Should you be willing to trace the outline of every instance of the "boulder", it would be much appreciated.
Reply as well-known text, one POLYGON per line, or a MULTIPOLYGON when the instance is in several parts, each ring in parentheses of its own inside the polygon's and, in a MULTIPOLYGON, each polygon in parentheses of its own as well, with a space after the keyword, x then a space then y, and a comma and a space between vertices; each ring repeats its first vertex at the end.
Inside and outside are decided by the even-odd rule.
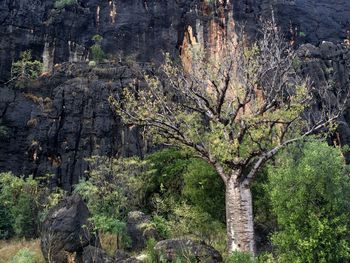
POLYGON ((138 211, 133 211, 128 214, 127 227, 127 232, 131 239, 131 250, 136 251, 140 251, 146 247, 146 241, 151 238, 158 240, 159 239, 159 235, 156 229, 152 228, 150 225, 151 220, 150 216, 147 215, 142 212, 138 211))
POLYGON ((85 247, 82 254, 82 263, 110 263, 121 262, 108 256, 102 249, 90 245, 86 247, 85 247))
POLYGON ((182 258, 190 259, 190 262, 197 263, 210 263, 223 262, 222 257, 218 251, 211 246, 205 244, 204 241, 198 241, 187 239, 169 239, 158 242, 154 248, 159 262, 178 262, 176 261, 182 258))
POLYGON ((117 262, 128 259, 129 257, 130 259, 130 255, 126 252, 120 249, 118 249, 115 251, 114 258, 117 262))
POLYGON ((54 207, 50 210, 42 226, 41 239, 41 248, 44 256, 47 262, 56 263, 67 263, 69 259, 73 257, 78 260, 84 249, 90 245, 96 246, 100 246, 98 238, 94 233, 93 235, 92 227, 88 220, 90 214, 88 209, 79 195, 73 195, 62 200, 54 207))

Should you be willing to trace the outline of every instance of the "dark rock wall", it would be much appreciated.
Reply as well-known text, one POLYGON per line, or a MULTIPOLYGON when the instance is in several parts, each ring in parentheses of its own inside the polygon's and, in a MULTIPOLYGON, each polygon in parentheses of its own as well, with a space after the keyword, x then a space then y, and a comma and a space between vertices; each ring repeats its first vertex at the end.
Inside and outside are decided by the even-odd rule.
POLYGON ((94 155, 122 156, 141 155, 144 147, 136 129, 130 129, 122 124, 109 106, 108 99, 110 95, 116 93, 131 80, 131 72, 127 67, 117 64, 112 67, 108 65, 108 70, 101 67, 99 71, 90 69, 86 64, 73 64, 65 63, 56 68, 52 76, 42 78, 21 92, 10 88, 0 88, 0 110, 3 123, 8 129, 8 137, 0 139, 0 171, 11 170, 17 174, 27 174, 31 173, 37 176, 49 173, 55 175, 52 181, 53 186, 58 185, 70 190, 71 185, 77 183, 88 169, 87 163, 84 159, 94 155))
POLYGON ((301 43, 310 43, 317 44, 323 41, 341 42, 350 37, 350 0, 344 0, 261 0, 244 0, 240 1, 233 1, 235 20, 246 24, 246 26, 252 30, 256 27, 254 22, 261 16, 271 18, 271 10, 274 10, 274 15, 277 22, 282 26, 289 37, 293 37, 301 43))
MULTIPOLYGON (((282 25, 289 38, 301 43, 310 42, 317 45, 325 40, 339 43, 346 41, 348 37, 350 10, 350 0, 294 0, 221 0, 214 6, 209 6, 206 1, 194 0, 138 0, 132 1, 110 0, 78 0, 78 4, 58 10, 54 8, 54 0, 0 0, 0 125, 5 125, 8 130, 8 137, 0 137, 0 171, 12 171, 18 174, 33 174, 37 176, 47 173, 55 174, 52 184, 62 186, 67 190, 83 176, 88 167, 84 159, 92 155, 142 155, 145 147, 135 128, 127 127, 121 123, 110 108, 107 100, 110 94, 117 92, 133 78, 132 73, 124 64, 129 61, 160 63, 164 52, 169 52, 174 55, 184 52, 185 46, 194 39, 213 50, 218 49, 225 38, 229 37, 235 23, 244 23, 251 34, 255 35, 256 23, 260 16, 271 17, 271 7, 273 7, 276 20, 282 25), (42 77, 22 90, 15 89, 9 82, 11 63, 19 58, 20 51, 31 50, 35 59, 43 60, 46 70, 52 73, 42 77), (83 63, 88 58, 89 48, 93 43, 91 39, 95 34, 103 35, 102 48, 114 62, 110 65, 103 65, 99 72, 93 70, 83 63)), ((347 64, 347 56, 340 52, 333 56, 321 54, 312 59, 314 64, 313 75, 323 78, 323 65, 331 63, 344 84, 348 82, 349 70, 347 64)), ((348 138, 345 131, 342 136, 348 138)))

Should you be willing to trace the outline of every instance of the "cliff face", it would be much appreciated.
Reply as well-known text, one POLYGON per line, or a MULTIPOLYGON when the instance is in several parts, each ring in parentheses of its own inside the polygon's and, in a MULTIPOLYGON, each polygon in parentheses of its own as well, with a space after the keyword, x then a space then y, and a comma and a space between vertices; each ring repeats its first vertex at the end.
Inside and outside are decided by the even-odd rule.
MULTIPOLYGON (((260 16, 270 17, 272 5, 277 20, 282 25, 289 37, 301 43, 306 42, 317 44, 324 40, 341 43, 347 40, 349 27, 350 0, 325 1, 271 0, 219 1, 215 6, 196 0, 189 1, 181 0, 137 0, 133 1, 105 0, 95 0, 79 1, 62 9, 54 9, 54 0, 0 0, 0 103, 0 118, 8 133, 6 137, 0 138, 0 171, 11 170, 18 174, 32 174, 36 176, 48 173, 55 174, 53 184, 60 185, 69 190, 72 184, 76 183, 88 168, 84 158, 94 155, 141 155, 144 150, 144 146, 138 135, 138 131, 121 123, 110 108, 107 100, 110 94, 116 92, 129 83, 133 76, 132 70, 127 65, 126 61, 137 60, 143 67, 146 62, 161 63, 163 52, 169 52, 174 55, 181 53, 186 60, 186 48, 194 41, 199 42, 208 47, 214 52, 219 52, 225 40, 231 37, 235 24, 244 22, 251 34, 255 34, 256 22, 260 16), (7 83, 10 77, 11 62, 18 59, 20 52, 25 50, 32 50, 34 58, 43 60, 46 71, 51 72, 22 90, 15 89, 11 82, 7 83), (92 44, 91 37, 97 34, 103 35, 102 48, 113 62, 93 70, 83 63, 88 57, 89 48, 92 44)), ((348 52, 339 45, 339 52, 332 56, 321 54, 311 59, 316 65, 312 72, 316 76, 321 75, 325 64, 332 63, 344 84, 348 83, 349 69, 346 61, 348 52)))

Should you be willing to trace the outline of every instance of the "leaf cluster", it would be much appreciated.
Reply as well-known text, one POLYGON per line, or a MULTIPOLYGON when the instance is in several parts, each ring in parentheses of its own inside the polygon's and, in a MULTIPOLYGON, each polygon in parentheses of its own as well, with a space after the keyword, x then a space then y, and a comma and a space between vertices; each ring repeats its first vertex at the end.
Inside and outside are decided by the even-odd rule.
POLYGON ((313 142, 305 144, 301 149, 295 148, 283 154, 279 159, 275 167, 269 168, 269 187, 273 211, 276 215, 279 228, 272 238, 273 242, 277 247, 280 262, 347 262, 350 258, 350 239, 349 232, 350 222, 349 218, 350 192, 349 167, 346 166, 340 149, 330 147, 325 143, 313 142))

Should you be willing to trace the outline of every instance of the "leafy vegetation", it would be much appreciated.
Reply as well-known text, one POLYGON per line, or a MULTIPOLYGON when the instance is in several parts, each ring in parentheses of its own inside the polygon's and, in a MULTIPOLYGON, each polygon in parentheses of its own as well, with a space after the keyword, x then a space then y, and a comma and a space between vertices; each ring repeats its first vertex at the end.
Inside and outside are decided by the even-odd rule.
POLYGON ((3 237, 8 237, 13 233, 17 236, 31 238, 37 236, 38 216, 38 210, 37 199, 38 185, 36 181, 31 178, 24 179, 16 177, 9 173, 0 174, 0 200, 2 211, 8 221, 7 223, 1 225, 1 232, 3 233, 3 237))
POLYGON ((97 63, 101 62, 102 60, 106 58, 106 55, 102 49, 101 44, 103 37, 99 35, 96 35, 92 37, 92 39, 94 42, 94 44, 90 47, 91 55, 92 60, 96 62, 97 63))
POLYGON ((277 248, 279 262, 346 262, 350 260, 350 237, 349 233, 350 225, 349 213, 350 199, 350 188, 349 167, 345 165, 344 158, 340 149, 330 147, 325 143, 316 142, 307 144, 301 148, 295 147, 291 150, 284 153, 278 160, 275 166, 269 169, 269 187, 273 211, 277 216, 278 229, 271 239, 277 248))
POLYGON ((213 58, 199 45, 192 46, 191 63, 185 70, 182 65, 178 65, 167 55, 164 64, 158 72, 144 76, 145 81, 148 85, 140 89, 138 85, 131 85, 125 88, 123 93, 109 99, 125 123, 136 125, 146 126, 149 137, 157 143, 164 143, 182 148, 201 158, 215 169, 217 176, 223 180, 225 189, 227 241, 229 250, 256 253, 252 198, 251 191, 252 186, 264 164, 275 156, 280 150, 317 132, 334 129, 334 122, 344 111, 347 100, 346 96, 337 95, 338 100, 330 106, 327 85, 313 88, 307 78, 301 78, 293 64, 297 56, 293 47, 286 42, 275 24, 268 22, 262 26, 260 39, 254 44, 248 47, 244 41, 239 41, 225 50, 217 57, 213 58), (315 112, 316 105, 320 110, 315 112))
POLYGON ((16 87, 20 88, 24 88, 26 85, 28 80, 32 80, 36 78, 41 74, 43 69, 43 65, 40 61, 32 59, 32 55, 30 50, 29 50, 22 52, 19 60, 13 63, 12 66, 11 71, 12 77, 16 82, 16 87))
POLYGON ((11 237, 22 238, 33 238, 38 237, 40 225, 46 215, 49 208, 56 204, 65 193, 62 190, 54 189, 50 191, 37 180, 36 180, 31 177, 19 177, 9 173, 0 173, 0 239, 7 239, 11 237))
POLYGON ((38 240, 12 239, 14 240, 0 240, 0 263, 11 263, 13 262, 18 263, 22 262, 24 263, 31 262, 32 259, 34 263, 46 263, 41 252, 40 245, 40 241, 38 240), (19 261, 23 259, 25 261, 19 261))

